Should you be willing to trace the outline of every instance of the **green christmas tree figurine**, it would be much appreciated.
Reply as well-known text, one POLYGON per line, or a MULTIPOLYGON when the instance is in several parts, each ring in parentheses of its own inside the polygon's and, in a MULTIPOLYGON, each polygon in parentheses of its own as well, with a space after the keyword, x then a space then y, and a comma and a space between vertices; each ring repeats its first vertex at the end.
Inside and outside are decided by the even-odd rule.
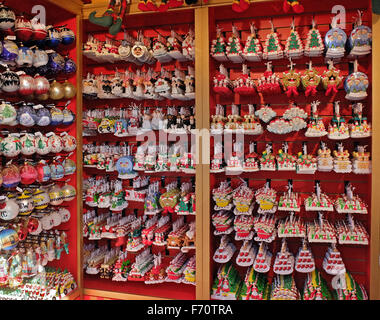
POLYGON ((253 24, 252 23, 250 27, 251 29, 251 33, 248 37, 246 41, 244 49, 242 54, 245 60, 250 61, 260 61, 262 56, 262 48, 259 40, 257 37, 256 30, 253 24))
POLYGON ((310 57, 315 57, 320 56, 323 54, 324 48, 324 43, 323 41, 320 33, 316 26, 314 19, 313 18, 312 28, 309 30, 308 35, 306 39, 306 43, 304 51, 304 55, 310 57))
POLYGON ((292 58, 298 58, 302 56, 303 54, 303 46, 300 37, 298 33, 295 29, 294 23, 294 19, 291 25, 291 31, 290 35, 287 40, 285 48, 285 50, 287 57, 292 58))
POLYGON ((212 56, 215 60, 223 62, 224 61, 228 61, 226 54, 226 46, 224 37, 222 35, 221 31, 222 29, 217 26, 217 30, 216 28, 217 34, 216 39, 212 40, 211 53, 212 56))
POLYGON ((275 30, 272 21, 270 21, 272 28, 272 29, 271 33, 267 35, 267 37, 264 48, 263 53, 263 58, 271 60, 284 58, 283 57, 283 50, 280 42, 278 33, 275 30))

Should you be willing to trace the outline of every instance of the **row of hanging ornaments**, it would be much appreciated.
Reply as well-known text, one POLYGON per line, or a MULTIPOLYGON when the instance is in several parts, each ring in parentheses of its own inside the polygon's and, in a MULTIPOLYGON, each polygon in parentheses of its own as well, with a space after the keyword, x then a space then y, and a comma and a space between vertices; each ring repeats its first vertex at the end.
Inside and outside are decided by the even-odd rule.
POLYGON ((294 19, 291 25, 291 32, 286 42, 284 50, 279 35, 275 30, 272 20, 270 21, 271 25, 271 31, 267 36, 263 48, 257 35, 257 30, 252 23, 250 29, 251 33, 248 37, 244 46, 242 46, 240 37, 236 26, 232 25, 232 34, 228 39, 227 45, 225 39, 222 34, 222 29, 217 26, 217 38, 212 41, 211 52, 211 56, 218 61, 223 62, 230 61, 236 63, 242 63, 244 60, 249 61, 259 61, 263 59, 274 60, 281 59, 285 57, 296 59, 303 56, 312 57, 319 57, 325 55, 326 59, 334 59, 338 60, 344 57, 346 53, 346 46, 349 50, 348 58, 362 57, 367 55, 371 52, 372 38, 372 30, 367 26, 362 25, 362 12, 359 11, 349 38, 343 30, 337 27, 336 20, 332 20, 331 29, 327 32, 323 41, 320 33, 313 18, 312 27, 308 33, 304 46, 294 24, 294 19))
MULTIPOLYGON (((6 163, 0 174, 2 190, 0 200, 0 218, 2 222, 0 234, 0 248, 9 259, 2 261, 1 284, 6 286, 1 293, 1 297, 7 299, 52 299, 53 284, 48 281, 39 283, 38 278, 46 272, 44 267, 50 260, 61 259, 63 250, 69 254, 66 232, 58 230, 58 226, 69 221, 71 214, 64 206, 76 198, 76 189, 68 183, 72 174, 76 172, 76 164, 71 158, 76 148, 76 138, 63 131, 68 131, 75 118, 74 113, 68 109, 69 100, 63 111, 53 104, 44 106, 40 104, 2 101, 0 105, 1 120, 0 124, 12 129, 19 125, 29 128, 39 126, 32 131, 15 133, 2 132, 4 136, 1 140, 1 155, 11 160, 6 163), (37 131, 47 125, 51 131, 59 128, 61 135, 53 131, 45 135, 37 131), (27 286, 33 282, 40 290, 42 294, 31 293, 27 286), (20 156, 33 156, 33 160, 22 158, 22 164, 15 157, 20 156), (46 158, 49 153, 56 153, 57 156, 46 158), (64 124, 67 128, 57 127, 64 124)), ((65 27, 45 26, 35 18, 30 21, 24 16, 16 16, 13 10, 0 4, 0 29, 4 37, 0 47, 0 55, 1 65, 7 69, 1 74, 0 83, 3 93, 24 99, 52 100, 71 99, 76 95, 76 88, 66 80, 63 85, 55 80, 50 84, 48 79, 40 74, 52 76, 63 75, 66 79, 77 70, 75 62, 67 56, 64 58, 54 50, 61 44, 63 51, 76 40, 73 31, 65 27)), ((65 293, 59 292, 53 297, 59 299, 71 292, 76 286, 74 278, 67 272, 61 274, 59 270, 49 269, 53 277, 62 278, 62 285, 68 285, 65 293)))

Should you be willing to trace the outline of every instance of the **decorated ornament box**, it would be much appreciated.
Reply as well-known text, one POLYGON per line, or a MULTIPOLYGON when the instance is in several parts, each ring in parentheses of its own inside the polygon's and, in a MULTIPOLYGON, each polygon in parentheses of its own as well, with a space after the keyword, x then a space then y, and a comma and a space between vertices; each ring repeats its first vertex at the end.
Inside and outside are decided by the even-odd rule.
MULTIPOLYGON (((301 253, 311 252, 318 274, 313 283, 323 287, 324 297, 336 298, 340 295, 327 294, 326 286, 333 292, 331 284, 333 277, 323 269, 323 262, 330 243, 335 241, 347 270, 368 292, 370 284, 367 265, 361 261, 369 261, 370 245, 363 245, 370 230, 371 212, 371 192, 367 187, 371 182, 369 166, 359 174, 353 167, 354 163, 358 164, 358 147, 362 155, 371 151, 371 136, 363 133, 361 138, 355 135, 356 130, 364 129, 358 122, 360 112, 370 123, 372 112, 370 89, 367 97, 360 101, 349 100, 343 82, 354 71, 355 57, 349 57, 349 50, 332 64, 325 59, 324 38, 330 27, 332 16, 328 9, 313 15, 313 8, 305 6, 305 12, 294 16, 273 14, 264 3, 239 14, 231 13, 225 6, 209 9, 210 23, 210 108, 211 148, 210 199, 211 236, 210 272, 212 276, 210 299, 257 299, 298 298, 309 299, 302 289, 308 286, 300 270, 306 266, 289 269, 290 275, 277 276, 274 266, 277 256, 277 269, 284 256, 278 256, 282 246, 282 239, 286 239, 286 250, 297 260, 301 253), (215 232, 214 214, 218 213, 226 225, 234 227, 234 207, 225 211, 215 211, 213 192, 222 182, 229 181, 232 191, 239 187, 243 179, 254 192, 261 188, 269 178, 271 187, 277 192, 277 201, 286 196, 289 189, 288 180, 292 180, 292 190, 299 197, 294 202, 299 204, 293 214, 289 211, 277 209, 271 216, 258 213, 259 203, 253 209, 253 216, 267 228, 265 234, 262 229, 251 227, 254 232, 252 246, 262 254, 262 260, 250 267, 243 266, 241 256, 246 254, 247 243, 235 237, 236 231, 228 233, 231 245, 235 248, 230 260, 224 263, 217 263, 212 256, 221 246, 221 236, 226 233, 215 232), (323 220, 319 220, 318 211, 305 210, 305 200, 314 193, 316 180, 320 183, 322 192, 335 201, 345 193, 348 180, 354 188, 354 194, 360 194, 361 199, 368 204, 368 214, 354 214, 352 225, 358 224, 356 229, 363 239, 358 236, 355 246, 348 239, 352 236, 347 233, 348 213, 342 214, 335 211, 333 201, 330 205, 332 210, 322 213, 323 220), (228 58, 228 51, 225 58, 213 56, 212 45, 222 48, 223 39, 227 48, 229 39, 235 33, 240 39, 242 61, 238 62, 228 58), (213 77, 219 74, 221 64, 223 73, 232 84, 227 94, 223 95, 214 88, 213 77), (323 86, 323 72, 339 70, 341 81, 336 91, 331 87, 323 86), (233 88, 245 73, 255 85, 249 96, 233 88), (301 77, 294 90, 285 87, 282 79, 292 80, 288 75, 291 68, 307 81, 304 88, 301 77), (259 39, 256 46, 262 53, 248 59, 244 47, 253 35, 259 39), (263 271, 270 256, 270 267, 266 273, 258 273, 271 285, 270 289, 249 279, 255 277, 250 268, 263 271), (230 270, 232 285, 241 289, 230 289, 221 287, 217 294, 221 274, 226 274, 231 265, 234 270, 230 270), (266 40, 285 51, 283 55, 277 50, 278 57, 268 58, 266 40), (344 123, 348 136, 334 139, 336 123, 344 123), (305 124, 298 120, 296 130, 285 130, 294 116, 304 120, 305 124), (308 41, 323 44, 319 49, 306 53, 308 41), (325 221, 326 233, 315 238, 314 230, 320 232, 318 221, 325 221), (259 130, 253 134, 245 129, 249 118, 259 130), (276 85, 266 90, 263 76, 276 85), (272 25, 277 33, 273 41, 266 37, 271 33, 272 25), (299 48, 298 52, 286 50, 291 43, 299 48), (321 37, 311 30, 313 19, 321 37), (308 239, 306 249, 302 251, 303 236, 308 239), (366 236, 360 231, 362 222, 366 229, 366 236), (244 134, 244 147, 238 145, 243 142, 239 133, 244 134), (285 283, 289 291, 282 291, 285 283), (220 36, 218 44, 212 41, 220 36), (269 241, 263 242, 264 233, 269 241), (260 9, 260 18, 255 15, 260 9), (296 33, 291 30, 292 22, 296 33), (276 233, 273 241, 272 231, 276 233), (314 167, 308 166, 309 161, 314 167), (366 146, 365 151, 360 146, 366 146)), ((358 9, 363 11, 361 24, 371 26, 371 12, 364 6, 360 8, 351 1, 346 8, 353 18, 347 22, 345 31, 348 38, 353 29, 352 25, 358 14, 358 9)), ((372 57, 370 53, 357 59, 359 70, 365 72, 371 84, 372 57)), ((334 4, 325 2, 325 9, 334 4)))

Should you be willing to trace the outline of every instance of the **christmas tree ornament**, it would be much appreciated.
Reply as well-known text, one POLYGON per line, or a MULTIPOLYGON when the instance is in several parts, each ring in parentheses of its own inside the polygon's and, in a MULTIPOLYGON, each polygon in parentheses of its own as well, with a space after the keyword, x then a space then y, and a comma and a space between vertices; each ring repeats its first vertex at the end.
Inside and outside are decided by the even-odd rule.
POLYGON ((365 73, 361 72, 358 71, 358 62, 356 59, 354 63, 354 68, 353 72, 349 74, 349 75, 346 79, 344 85, 346 92, 347 93, 345 98, 348 100, 352 100, 356 101, 365 99, 368 95, 367 90, 369 86, 369 81, 368 77, 365 73))
POLYGON ((347 36, 345 32, 341 29, 337 27, 337 19, 333 18, 331 25, 331 29, 326 33, 324 40, 325 46, 327 50, 326 53, 326 59, 339 59, 345 56, 345 47, 347 39, 347 36))
POLYGON ((232 93, 233 88, 233 84, 231 80, 229 79, 228 70, 221 64, 219 67, 219 72, 214 76, 213 81, 214 86, 213 87, 213 91, 216 93, 223 95, 231 95, 232 93))
POLYGON ((64 98, 65 96, 65 90, 62 84, 56 81, 56 80, 52 80, 54 81, 50 84, 49 93, 49 98, 53 100, 60 100, 64 98))
POLYGON ((337 149, 333 151, 334 159, 334 171, 338 173, 350 173, 352 170, 352 165, 349 157, 350 157, 348 150, 344 150, 343 144, 341 143, 337 143, 336 148, 337 149))
POLYGON ((14 11, 8 7, 1 3, 0 6, 0 29, 4 30, 8 30, 15 26, 16 17, 14 11))
POLYGON ((6 165, 6 166, 2 171, 2 180, 3 178, 2 184, 4 188, 13 188, 17 186, 20 182, 21 179, 19 169, 16 165, 11 164, 11 162, 6 165))
POLYGON ((303 142, 302 150, 303 151, 298 153, 297 164, 297 173, 300 174, 314 174, 317 169, 317 159, 312 155, 307 154, 307 143, 303 142))
POLYGON ((326 135, 327 135, 327 131, 325 129, 324 122, 323 124, 322 118, 319 117, 318 114, 317 108, 320 103, 319 101, 313 101, 311 104, 311 110, 310 121, 308 125, 307 131, 305 132, 305 136, 308 137, 322 137, 326 135))
POLYGON ((35 134, 37 150, 36 151, 37 154, 41 155, 45 155, 51 152, 51 146, 49 143, 49 138, 41 134, 43 133, 39 132, 36 132, 35 134))
POLYGON ((285 54, 288 58, 295 59, 299 58, 303 56, 303 51, 304 51, 302 42, 298 32, 296 31, 294 22, 294 18, 293 18, 291 26, 291 31, 289 36, 287 39, 284 51, 285 51, 285 54))
POLYGON ((263 75, 257 80, 256 90, 260 93, 269 95, 273 95, 281 93, 280 79, 277 75, 277 74, 273 72, 272 63, 273 62, 267 62, 266 65, 267 68, 263 75))
POLYGON ((32 25, 30 21, 22 15, 16 18, 14 28, 16 36, 20 41, 26 42, 32 38, 33 34, 32 25))
POLYGON ((253 268, 256 272, 261 273, 267 273, 270 269, 272 257, 272 255, 268 249, 267 245, 265 242, 261 242, 253 264, 253 268))
POLYGON ((54 184, 49 190, 49 194, 50 204, 54 206, 57 206, 62 204, 64 200, 62 189, 58 187, 58 186, 54 184))
POLYGON ((340 116, 340 105, 338 100, 334 104, 334 116, 331 121, 331 122, 328 127, 328 138, 334 140, 344 140, 349 138, 349 128, 347 124, 346 123, 344 118, 340 116))
POLYGON ((37 173, 37 179, 36 177, 37 182, 42 183, 49 181, 51 178, 51 172, 50 167, 46 162, 45 160, 40 160, 36 167, 37 173))
POLYGON ((7 93, 15 93, 19 90, 20 82, 19 76, 16 72, 10 71, 7 67, 7 70, 2 73, 1 76, 0 80, 1 86, 1 90, 7 93))
POLYGON ((278 59, 282 59, 284 54, 282 46, 280 40, 279 36, 274 27, 272 19, 270 20, 271 28, 271 32, 267 35, 265 43, 263 50, 263 59, 274 60, 278 59))
POLYGON ((283 238, 280 251, 278 252, 277 252, 275 260, 273 265, 273 269, 274 273, 282 275, 289 275, 293 273, 294 267, 294 257, 292 253, 289 250, 287 246, 286 240, 287 239, 283 238))
POLYGON ((309 67, 301 77, 301 82, 303 87, 305 91, 305 97, 314 96, 317 94, 317 89, 319 85, 321 82, 321 77, 316 69, 312 67, 312 62, 311 59, 308 65, 309 67))
POLYGON ((0 219, 3 220, 8 221, 12 220, 18 216, 19 212, 19 207, 15 199, 6 197, 7 196, 0 196, 0 219))
POLYGON ((17 121, 22 125, 26 127, 31 127, 35 125, 37 120, 37 116, 35 110, 32 106, 32 104, 26 104, 24 103, 18 110, 17 121))
POLYGON ((36 210, 42 210, 46 208, 50 202, 50 198, 48 193, 45 189, 39 188, 37 188, 33 194, 33 198, 34 204, 36 210))
POLYGON ((32 66, 33 64, 33 56, 34 54, 32 50, 28 47, 21 45, 18 50, 18 55, 15 61, 17 66, 27 68, 32 66))
POLYGON ((9 125, 11 124, 16 120, 17 116, 17 112, 14 106, 13 106, 8 102, 6 102, 2 101, 0 105, 0 124, 5 125, 9 125))
POLYGON ((15 134, 11 134, 4 138, 1 142, 1 151, 3 156, 8 157, 14 157, 18 156, 21 152, 21 144, 20 140, 19 135, 14 133, 15 134))
POLYGON ((34 93, 37 95, 41 95, 45 94, 49 92, 50 85, 47 79, 44 77, 37 74, 34 77, 34 93))
POLYGON ((65 81, 62 86, 63 86, 64 97, 62 98, 67 99, 71 99, 75 97, 76 95, 76 89, 74 85, 66 80, 65 81))
POLYGON ((362 25, 362 16, 363 12, 358 9, 358 17, 357 17, 352 31, 349 38, 349 45, 351 50, 349 56, 352 57, 361 57, 370 54, 372 49, 372 30, 367 26, 362 25))
POLYGON ((54 27, 50 25, 51 26, 47 26, 47 36, 45 40, 45 44, 49 47, 52 48, 56 48, 62 41, 61 35, 59 29, 54 27))
POLYGON ((20 169, 21 184, 22 184, 26 185, 31 184, 36 181, 37 177, 37 172, 35 168, 30 164, 26 160, 22 166, 21 165, 19 171, 20 169))
POLYGON ((300 73, 296 72, 293 68, 295 65, 292 61, 291 57, 290 60, 290 65, 287 66, 291 69, 287 72, 284 72, 281 81, 281 83, 288 97, 289 98, 293 97, 291 96, 297 97, 299 94, 297 90, 301 82, 301 77, 300 73))
POLYGON ((37 17, 35 17, 31 20, 31 24, 33 32, 33 40, 37 41, 41 41, 45 39, 47 36, 47 34, 46 25, 42 24, 37 17))
POLYGON ((372 170, 371 171, 372 167, 370 157, 370 153, 365 151, 367 146, 356 145, 355 150, 352 154, 353 157, 352 164, 353 169, 351 170, 356 174, 370 174, 372 170))
POLYGON ((306 43, 304 49, 304 55, 308 57, 318 57, 322 56, 325 48, 320 32, 317 28, 315 20, 313 16, 311 29, 310 29, 306 38, 306 43))
POLYGON ((252 95, 256 92, 255 87, 255 83, 253 79, 250 76, 249 70, 246 64, 242 64, 242 73, 237 79, 233 81, 234 88, 234 92, 243 95, 252 95))
POLYGON ((334 204, 335 206, 336 211, 341 214, 343 213, 347 213, 349 214, 353 213, 358 214, 366 214, 368 213, 367 206, 359 196, 355 195, 354 195, 353 191, 355 190, 355 186, 354 188, 349 181, 345 181, 345 194, 343 194, 339 197, 336 200, 334 204))
MULTIPOLYGON (((34 208, 34 204, 32 195, 31 193, 26 191, 26 190, 23 191, 20 189, 21 194, 18 196, 16 201, 19 208, 18 214, 21 216, 29 216, 32 212, 34 208)), ((11 199, 11 200, 15 201, 12 199, 11 199)))
POLYGON ((61 191, 63 195, 63 200, 67 202, 70 201, 74 200, 76 196, 76 189, 71 185, 67 184, 67 181, 63 187, 62 187, 61 191))
POLYGON ((2 43, 2 50, 0 54, 0 58, 3 63, 8 65, 13 67, 18 56, 18 47, 16 43, 10 40, 3 40, 2 43))
POLYGON ((237 300, 242 282, 239 274, 231 262, 226 263, 228 264, 223 264, 219 267, 218 271, 217 276, 212 286, 211 299, 220 300, 237 300))
MULTIPOLYGON (((232 34, 228 39, 227 45, 226 48, 226 54, 228 59, 234 63, 241 63, 243 62, 242 53, 242 48, 240 36, 236 26, 232 25, 232 34)), ((245 0, 240 0, 243 1, 245 0)))
POLYGON ((216 39, 213 40, 212 43, 210 52, 212 57, 216 60, 220 62, 224 62, 228 61, 228 59, 226 55, 226 46, 225 39, 222 34, 222 28, 220 28, 217 24, 216 29, 216 39))
POLYGON ((331 155, 331 151, 327 146, 325 142, 321 141, 320 144, 320 149, 318 149, 317 163, 318 165, 318 171, 325 172, 330 172, 333 170, 334 166, 333 159, 331 155))
POLYGON ((262 47, 257 34, 257 30, 255 27, 254 23, 250 23, 250 34, 247 38, 242 54, 243 58, 247 61, 261 61, 262 57, 262 47))
POLYGON ((35 90, 35 86, 34 79, 33 77, 24 73, 19 76, 19 81, 20 81, 18 93, 24 96, 28 96, 33 94, 35 90))
POLYGON ((75 36, 74 32, 70 29, 64 26, 65 27, 60 28, 59 30, 61 39, 61 43, 64 45, 71 45, 75 40, 75 36))
POLYGON ((46 134, 46 136, 48 139, 48 146, 50 150, 50 152, 56 153, 60 153, 63 149, 63 143, 62 138, 53 132, 50 132, 46 134))
POLYGON ((328 249, 326 253, 325 257, 323 261, 323 268, 326 272, 327 273, 331 275, 339 275, 346 272, 345 266, 341 256, 341 253, 337 249, 335 244, 332 244, 328 249))
POLYGON ((307 211, 330 211, 330 212, 334 211, 333 207, 333 203, 327 195, 321 191, 320 182, 317 180, 315 183, 315 193, 305 199, 304 203, 306 212, 307 211))

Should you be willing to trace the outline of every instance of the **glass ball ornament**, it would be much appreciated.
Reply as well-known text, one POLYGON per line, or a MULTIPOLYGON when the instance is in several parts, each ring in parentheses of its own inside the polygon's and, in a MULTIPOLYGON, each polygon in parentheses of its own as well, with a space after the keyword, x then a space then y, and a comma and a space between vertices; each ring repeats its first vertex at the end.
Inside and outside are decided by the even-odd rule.
POLYGON ((52 164, 50 165, 51 179, 54 180, 59 180, 63 178, 65 174, 64 166, 58 161, 54 160, 52 164))
POLYGON ((74 32, 70 29, 66 27, 62 27, 60 30, 61 41, 63 45, 71 45, 75 40, 75 36, 74 32))
POLYGON ((70 220, 71 214, 69 210, 65 208, 59 208, 58 212, 61 216, 61 219, 62 223, 68 222, 70 220))
POLYGON ((71 99, 75 97, 76 93, 76 89, 74 85, 66 80, 63 84, 64 96, 65 99, 71 99))
POLYGON ((33 64, 33 56, 34 54, 32 50, 28 47, 24 46, 20 46, 18 50, 18 55, 15 61, 18 67, 31 67, 33 64))
POLYGON ((15 72, 11 71, 8 69, 2 73, 1 76, 1 90, 8 93, 16 93, 19 89, 20 84, 20 80, 18 74, 15 72))
POLYGON ((2 170, 2 174, 3 180, 2 184, 4 188, 13 188, 17 186, 20 183, 21 179, 19 170, 17 166, 13 164, 9 164, 2 170))
POLYGON ((26 96, 32 95, 35 91, 35 81, 33 77, 29 75, 25 74, 23 74, 19 76, 19 81, 20 81, 18 93, 21 95, 26 96))
POLYGON ((0 4, 0 29, 4 30, 8 30, 15 26, 16 17, 14 11, 8 7, 2 4, 0 4))
POLYGON ((25 104, 19 108, 18 111, 17 119, 20 125, 27 127, 31 127, 35 125, 37 120, 37 116, 35 111, 31 104, 25 104))
POLYGON ((8 197, 4 196, 0 198, 0 219, 7 221, 13 220, 14 219, 18 216, 19 212, 19 206, 15 200, 16 199, 9 199, 8 197))
POLYGON ((62 187, 62 189, 61 190, 63 194, 63 197, 64 201, 72 201, 76 196, 76 190, 72 185, 66 184, 62 187))
POLYGON ((47 65, 49 61, 49 57, 47 53, 45 51, 41 49, 35 48, 33 54, 33 66, 37 68, 47 65))
POLYGON ((42 226, 42 229, 48 231, 46 230, 51 230, 54 226, 54 221, 50 214, 49 212, 49 214, 45 214, 41 219, 40 221, 42 226))
POLYGON ((70 109, 66 108, 64 108, 63 113, 63 120, 62 124, 65 125, 71 125, 75 120, 75 115, 70 109))
POLYGON ((35 106, 35 110, 37 108, 37 113, 36 111, 37 119, 37 125, 40 126, 47 126, 51 124, 51 115, 49 110, 41 105, 35 106))
POLYGON ((35 94, 37 95, 41 95, 46 94, 49 92, 50 84, 46 77, 41 76, 38 74, 37 73, 34 77, 35 90, 35 94))
POLYGON ((56 126, 62 124, 64 119, 64 115, 62 110, 54 106, 50 111, 51 117, 51 125, 56 126))
POLYGON ((54 211, 50 213, 50 216, 53 221, 53 227, 55 227, 59 226, 62 222, 62 218, 58 211, 54 211))
POLYGON ((2 154, 6 157, 14 157, 18 156, 21 152, 21 145, 20 138, 13 135, 8 135, 8 136, 4 138, 1 142, 1 150, 2 154))
POLYGON ((36 210, 42 210, 46 208, 50 202, 49 194, 48 193, 45 189, 40 188, 36 188, 38 189, 33 193, 33 196, 34 206, 36 210))
POLYGON ((17 59, 18 55, 18 47, 16 43, 10 40, 4 40, 2 43, 2 50, 0 56, 0 58, 4 63, 12 65, 15 65, 15 60, 17 59))
POLYGON ((60 31, 52 26, 48 26, 47 29, 47 36, 45 39, 45 45, 51 48, 56 48, 60 44, 62 39, 61 38, 60 31))
POLYGON ((16 201, 19 207, 19 215, 22 216, 27 216, 31 214, 34 209, 34 204, 32 194, 24 190, 17 198, 16 201))
POLYGON ((63 145, 61 137, 54 133, 48 137, 48 142, 51 152, 56 153, 60 153, 63 149, 63 145))
POLYGON ((16 120, 17 116, 17 112, 14 106, 13 106, 8 102, 4 102, 3 100, 0 105, 0 124, 5 125, 9 125, 16 120))
POLYGON ((27 162, 25 162, 20 168, 21 185, 22 184, 27 185, 31 184, 35 182, 37 178, 37 172, 36 168, 29 163, 27 162))
POLYGON ((76 64, 73 59, 66 57, 65 59, 65 63, 63 72, 66 74, 73 74, 75 73, 77 69, 76 64))
POLYGON ((64 200, 63 193, 61 189, 57 185, 53 185, 49 190, 50 205, 57 206, 62 204, 64 200))
POLYGON ((59 53, 55 52, 49 54, 49 58, 47 66, 49 67, 49 71, 53 74, 56 74, 62 72, 64 69, 65 64, 65 60, 59 53))
POLYGON ((36 141, 36 145, 37 149, 36 148, 36 153, 40 155, 45 155, 51 152, 51 148, 49 142, 49 138, 39 133, 40 134, 35 134, 36 141))
POLYGON ((76 146, 76 141, 75 137, 72 136, 67 134, 62 137, 63 149, 63 151, 68 152, 74 151, 75 150, 77 145, 76 146))
POLYGON ((50 167, 45 161, 41 161, 37 164, 36 168, 37 172, 37 182, 41 183, 48 182, 51 178, 51 172, 50 167))
POLYGON ((29 234, 33 235, 37 235, 41 233, 42 231, 42 224, 40 220, 41 219, 35 219, 35 223, 37 224, 36 227, 33 228, 33 230, 30 230, 28 227, 29 234))
POLYGON ((31 21, 26 18, 23 15, 16 17, 14 29, 17 39, 21 41, 25 42, 31 39, 33 35, 33 31, 31 21))
POLYGON ((26 155, 31 155, 35 153, 37 148, 36 147, 35 135, 27 133, 20 138, 21 146, 21 154, 26 155))
POLYGON ((39 20, 38 18, 33 18, 31 21, 32 28, 33 32, 33 39, 36 41, 46 40, 47 34, 46 25, 42 24, 39 20))
POLYGON ((50 84, 49 93, 49 98, 53 100, 60 100, 64 98, 65 96, 65 91, 63 85, 55 80, 50 84))
POLYGON ((64 168, 65 176, 67 176, 75 173, 76 169, 76 163, 72 160, 68 158, 66 158, 62 163, 64 168))

